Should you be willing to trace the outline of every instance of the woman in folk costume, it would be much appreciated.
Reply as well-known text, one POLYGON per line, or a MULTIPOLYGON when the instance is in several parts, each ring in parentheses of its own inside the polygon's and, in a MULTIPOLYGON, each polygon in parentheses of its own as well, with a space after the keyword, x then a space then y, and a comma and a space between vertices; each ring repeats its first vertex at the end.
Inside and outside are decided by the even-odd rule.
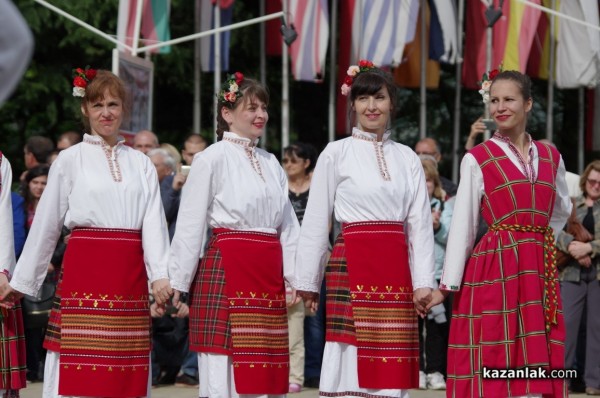
POLYGON ((299 232, 299 225, 288 197, 287 176, 275 156, 256 147, 268 121, 267 107, 269 95, 263 86, 237 72, 226 80, 218 96, 219 104, 217 117, 219 141, 196 155, 183 190, 169 268, 175 294, 173 300, 177 304, 180 292, 190 292, 190 348, 199 353, 200 397, 282 397, 288 392, 289 358, 286 301, 284 279, 293 276, 295 251, 299 232), (206 250, 203 239, 209 226, 212 230, 212 236, 206 250))
MULTIPOLYGON (((26 377, 25 338, 20 304, 18 300, 14 305, 10 303, 0 309, 0 398, 19 397, 19 389, 26 387, 26 377)), ((0 298, 4 299, 9 295, 8 300, 13 299, 10 290, 9 281, 15 265, 15 255, 13 235, 13 212, 11 202, 11 194, 12 172, 9 162, 0 151, 0 298)))
POLYGON ((62 274, 48 328, 45 345, 48 350, 45 367, 44 396, 144 397, 148 395, 150 354, 150 318, 148 294, 148 279, 152 284, 152 291, 159 304, 165 302, 171 293, 167 270, 168 260, 168 236, 155 167, 144 154, 124 145, 124 139, 118 136, 120 126, 128 111, 124 82, 108 70, 76 69, 73 94, 82 97, 81 110, 86 131, 83 142, 62 151, 51 166, 47 186, 40 200, 28 238, 10 283, 12 296, 35 295, 42 284, 63 225, 73 230, 64 258, 62 274))
POLYGON ((310 195, 302 226, 293 284, 308 306, 314 306, 324 272, 326 276, 326 344, 320 382, 320 395, 327 397, 408 397, 408 389, 419 387, 419 347, 416 311, 423 316, 434 281, 434 246, 430 204, 421 161, 410 147, 391 141, 388 129, 392 113, 396 108, 396 89, 390 75, 364 60, 357 66, 351 66, 341 93, 350 94, 351 114, 357 118, 351 137, 328 144, 318 159, 311 184, 310 195), (323 271, 327 249, 330 217, 334 209, 336 218, 342 225, 342 231, 337 239, 327 266, 323 271))
POLYGON ((527 116, 532 108, 531 81, 527 76, 515 71, 492 72, 482 88, 485 101, 490 99, 490 112, 498 127, 492 138, 472 149, 464 158, 461 165, 461 177, 450 230, 445 263, 439 290, 435 291, 429 307, 438 303, 451 291, 455 291, 449 342, 447 390, 447 397, 562 397, 567 395, 565 380, 560 379, 496 379, 484 378, 484 368, 491 369, 560 369, 564 367, 564 350, 565 330, 560 302, 555 255, 554 233, 562 229, 570 213, 571 204, 565 179, 565 167, 560 154, 555 148, 534 141, 526 131, 527 116), (480 211, 490 229, 473 249, 480 211))

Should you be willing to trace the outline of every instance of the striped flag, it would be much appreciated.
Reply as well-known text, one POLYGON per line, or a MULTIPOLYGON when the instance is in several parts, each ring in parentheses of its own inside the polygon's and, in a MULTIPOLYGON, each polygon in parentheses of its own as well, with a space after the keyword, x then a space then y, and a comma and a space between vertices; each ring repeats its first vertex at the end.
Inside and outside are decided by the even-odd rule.
MULTIPOLYGON (((599 83, 600 73, 599 67, 600 61, 600 36, 596 30, 561 18, 558 28, 558 37, 556 55, 556 83, 558 88, 574 88, 582 86, 594 86, 599 83)), ((599 25, 598 2, 589 0, 569 0, 560 2, 560 12, 570 16, 597 26, 599 25)))
MULTIPOLYGON (((140 47, 170 40, 169 18, 170 12, 170 0, 142 0, 144 3, 142 9, 142 14, 140 31, 142 38, 140 47)), ((135 31, 135 24, 137 8, 137 0, 119 0, 119 8, 117 30, 117 39, 132 47, 135 31)), ((170 53, 170 46, 166 46, 150 51, 153 53, 170 53)), ((124 47, 119 49, 123 51, 124 47)))
MULTIPOLYGON (((530 7, 522 3, 513 1, 508 3, 509 21, 503 64, 504 69, 509 70, 518 70, 524 73, 525 72, 534 39, 536 35, 541 15, 541 10, 530 7)), ((541 5, 541 0, 529 0, 533 3, 541 5)))
POLYGON ((368 59, 378 66, 396 66, 401 62, 405 44, 411 42, 414 38, 419 7, 419 0, 355 0, 352 21, 352 58, 355 62, 361 59, 368 59))
MULTIPOLYGON (((200 39, 201 53, 201 66, 203 72, 210 72, 214 71, 215 50, 214 45, 215 34, 210 36, 200 39)), ((215 28, 214 15, 215 0, 201 0, 200 21, 201 31, 207 31, 215 28)), ((221 49, 221 70, 229 71, 229 52, 231 31, 220 33, 221 49)), ((220 26, 226 26, 232 24, 233 14, 233 0, 219 0, 220 10, 220 26)))
MULTIPOLYGON (((536 33, 533 40, 526 71, 529 76, 533 78, 548 79, 549 75, 550 45, 554 42, 550 37, 550 15, 546 13, 542 13, 538 24, 536 33)), ((552 0, 543 0, 543 7, 552 8, 552 0)))
POLYGON ((429 4, 432 11, 432 18, 430 32, 430 49, 429 58, 452 64, 456 63, 458 43, 457 26, 457 13, 455 1, 441 0, 430 0, 429 4))
POLYGON ((290 24, 292 22, 298 34, 297 39, 290 45, 290 52, 292 67, 292 72, 296 80, 305 81, 322 81, 324 77, 325 61, 329 37, 329 27, 328 4, 327 0, 290 0, 289 3, 290 24))

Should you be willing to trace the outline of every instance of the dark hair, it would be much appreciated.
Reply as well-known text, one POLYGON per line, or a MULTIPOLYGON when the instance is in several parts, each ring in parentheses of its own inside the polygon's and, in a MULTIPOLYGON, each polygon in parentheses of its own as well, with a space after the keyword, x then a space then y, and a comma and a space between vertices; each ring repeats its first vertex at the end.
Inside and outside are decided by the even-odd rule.
MULTIPOLYGON (((381 88, 386 87, 390 98, 392 108, 391 117, 397 108, 396 105, 397 98, 396 93, 397 89, 391 74, 378 68, 375 68, 368 71, 359 73, 354 79, 351 86, 350 96, 349 94, 351 105, 361 95, 375 95, 381 88)), ((354 111, 350 108, 350 113, 352 117, 354 111)))
POLYGON ((25 147, 26 151, 32 154, 38 163, 42 164, 46 164, 48 162, 48 158, 55 148, 54 144, 52 140, 46 137, 40 136, 31 136, 27 141, 25 147))
POLYGON ((315 168, 317 157, 317 152, 314 146, 310 144, 299 142, 297 142, 285 148, 284 149, 284 155, 295 156, 301 159, 309 160, 309 166, 305 170, 305 174, 309 174, 315 168))
POLYGON ((24 192, 25 200, 26 204, 32 204, 33 198, 29 189, 29 183, 34 179, 41 176, 48 176, 49 172, 49 166, 45 165, 39 165, 30 169, 26 172, 25 179, 25 184, 23 192, 24 192))
MULTIPOLYGON (((126 120, 130 113, 129 99, 128 91, 123 80, 111 72, 106 70, 98 70, 96 76, 88 84, 85 90, 85 95, 82 99, 82 105, 84 108, 90 103, 103 99, 105 91, 108 90, 111 95, 121 100, 123 107, 123 119, 126 120)), ((90 126, 88 117, 84 114, 81 118, 86 129, 89 133, 90 126)))
POLYGON ((223 133, 229 129, 229 125, 222 116, 221 112, 223 107, 227 107, 232 110, 241 105, 245 105, 249 101, 256 99, 258 99, 268 106, 269 102, 269 94, 267 88, 257 81, 253 79, 244 78, 244 79, 239 85, 239 89, 243 94, 240 101, 239 100, 234 103, 219 100, 218 105, 216 118, 217 120, 217 129, 216 133, 219 140, 222 138, 223 133))
POLYGON ((591 162, 586 166, 586 167, 580 178, 579 185, 580 188, 584 196, 587 197, 586 184, 588 177, 592 170, 597 171, 595 172, 600 172, 600 160, 595 160, 591 162))
POLYGON ((507 70, 498 73, 493 79, 490 87, 490 91, 495 82, 499 80, 511 80, 515 82, 519 87, 522 95, 525 100, 532 98, 531 92, 531 88, 532 84, 531 79, 526 75, 518 71, 514 70, 507 70))

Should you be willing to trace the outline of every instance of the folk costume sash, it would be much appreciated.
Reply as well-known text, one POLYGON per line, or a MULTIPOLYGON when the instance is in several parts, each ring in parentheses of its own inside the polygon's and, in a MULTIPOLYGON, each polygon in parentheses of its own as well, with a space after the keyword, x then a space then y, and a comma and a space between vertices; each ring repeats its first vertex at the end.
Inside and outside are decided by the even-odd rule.
POLYGON ((236 390, 240 394, 284 394, 288 392, 289 360, 287 314, 283 276, 283 259, 281 245, 276 235, 249 231, 237 231, 218 228, 213 230, 215 237, 207 252, 208 258, 200 264, 200 273, 208 273, 207 268, 214 267, 222 268, 224 273, 214 270, 209 272, 213 277, 212 288, 205 283, 200 288, 200 308, 199 317, 223 325, 218 320, 224 317, 217 314, 217 310, 206 305, 211 299, 222 295, 214 291, 214 285, 225 285, 222 291, 227 298, 228 324, 230 330, 219 334, 214 341, 230 336, 230 344, 226 344, 227 350, 217 347, 199 347, 199 351, 232 354, 236 390), (214 280, 224 277, 224 281, 214 280), (213 289, 212 293, 205 289, 213 289))
POLYGON ((88 228, 78 228, 73 231, 64 257, 62 277, 57 292, 60 298, 58 308, 53 308, 45 346, 60 353, 60 365, 59 394, 67 396, 138 397, 147 395, 150 342, 150 321, 148 287, 140 232, 134 230, 88 228))
MULTIPOLYGON (((328 340, 337 341, 356 345, 358 354, 358 379, 360 388, 391 389, 409 389, 418 387, 419 365, 418 324, 413 302, 413 291, 410 271, 407 245, 402 223, 392 222, 358 222, 343 225, 342 233, 343 241, 336 244, 331 260, 338 261, 340 247, 344 250, 347 266, 347 277, 338 278, 336 285, 346 280, 349 285, 333 287, 342 298, 347 291, 351 308, 346 314, 351 316, 351 328, 343 333, 328 333, 328 340), (350 332, 353 325, 354 333, 350 332)), ((331 308, 333 318, 340 315, 338 310, 331 308)), ((337 270, 338 275, 345 273, 343 268, 337 270)), ((329 296, 331 291, 327 285, 329 296)), ((328 319, 330 309, 328 305, 328 319)))

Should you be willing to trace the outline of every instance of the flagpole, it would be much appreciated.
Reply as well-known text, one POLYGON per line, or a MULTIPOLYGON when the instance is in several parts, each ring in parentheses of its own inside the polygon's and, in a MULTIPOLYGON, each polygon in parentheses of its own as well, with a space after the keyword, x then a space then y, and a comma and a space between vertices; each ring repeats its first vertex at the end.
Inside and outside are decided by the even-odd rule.
POLYGON ((338 0, 332 0, 331 5, 331 19, 330 42, 330 71, 329 100, 328 115, 329 113, 328 128, 328 139, 330 143, 335 140, 335 106, 336 94, 337 72, 336 74, 337 56, 336 39, 338 12, 338 0))
POLYGON ((458 183, 459 175, 459 162, 460 130, 461 101, 462 85, 463 44, 462 39, 462 33, 464 16, 464 0, 459 0, 457 18, 457 57, 455 79, 456 77, 456 85, 454 111, 453 151, 452 174, 452 180, 456 183, 458 183))
MULTIPOLYGON (((214 116, 213 120, 214 142, 217 142, 217 115, 219 110, 218 107, 218 99, 216 94, 220 91, 221 71, 221 33, 214 34, 214 94, 213 96, 214 116)), ((217 0, 214 6, 214 24, 216 29, 220 28, 221 9, 220 8, 220 0, 217 0)))
POLYGON ((143 0, 137 0, 136 7, 136 14, 135 21, 134 36, 132 42, 132 55, 136 57, 138 53, 137 50, 139 46, 139 39, 141 27, 141 22, 143 7, 143 0))
MULTIPOLYGON (((285 41, 282 41, 282 92, 281 107, 282 105, 281 114, 282 119, 281 121, 282 125, 281 138, 281 153, 283 156, 283 151, 289 144, 289 93, 288 54, 288 49, 285 41)), ((282 0, 284 19, 285 17, 288 24, 291 23, 287 20, 288 10, 288 0, 282 0)))
MULTIPOLYGON (((200 97, 201 89, 201 42, 198 38, 194 43, 194 89, 193 122, 193 133, 201 134, 201 95, 200 97)), ((201 30, 200 14, 201 4, 201 0, 195 0, 195 12, 194 16, 195 20, 195 31, 198 32, 201 30)))
MULTIPOLYGON (((551 143, 553 140, 553 112, 554 90, 554 75, 556 51, 555 46, 555 37, 556 23, 555 16, 549 15, 550 22, 549 35, 550 47, 548 76, 547 99, 547 107, 546 130, 546 137, 551 143)), ((553 10, 556 6, 556 0, 552 0, 551 6, 553 10)))
MULTIPOLYGON (((264 22, 259 25, 260 39, 260 81, 263 86, 266 87, 266 26, 264 22)), ((268 131, 266 128, 260 141, 260 147, 264 149, 267 147, 268 139, 268 131)), ((264 16, 266 11, 265 6, 265 0, 259 0, 259 13, 261 17, 264 16)))
POLYGON ((422 139, 426 137, 426 108, 427 104, 426 97, 426 64, 428 53, 427 55, 426 30, 427 29, 426 22, 426 10, 427 4, 426 0, 421 0, 421 52, 420 65, 421 69, 420 74, 420 138, 422 139))

